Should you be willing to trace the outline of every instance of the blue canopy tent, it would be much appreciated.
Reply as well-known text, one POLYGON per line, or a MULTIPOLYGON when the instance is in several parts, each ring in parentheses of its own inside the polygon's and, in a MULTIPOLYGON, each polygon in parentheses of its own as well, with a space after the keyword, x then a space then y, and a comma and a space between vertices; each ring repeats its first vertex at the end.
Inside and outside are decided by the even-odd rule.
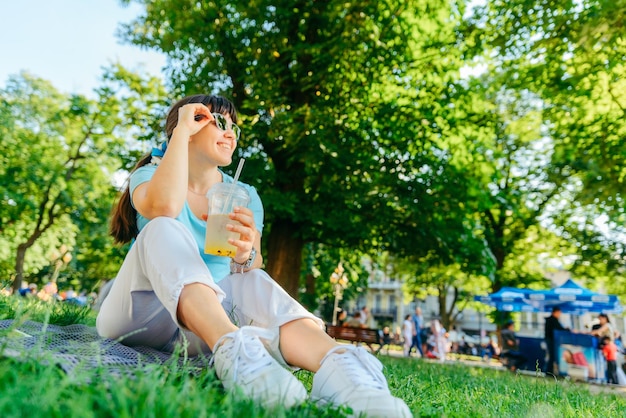
POLYGON ((538 312, 530 302, 529 296, 535 290, 527 289, 521 289, 509 287, 503 287, 497 292, 484 296, 475 296, 474 299, 478 301, 493 307, 500 311, 517 312, 538 312))
MULTIPOLYGON (((494 293, 484 296, 475 296, 475 300, 494 307, 500 311, 513 312, 550 312, 554 306, 559 306, 562 312, 571 315, 581 315, 587 313, 601 313, 612 314, 621 313, 623 309, 616 295, 606 295, 594 292, 579 285, 570 279, 560 286, 546 290, 539 290, 505 287, 494 293)), ((560 347, 562 343, 578 346, 580 350, 588 350, 586 356, 591 364, 595 364, 597 372, 602 375, 597 348, 597 342, 595 338, 586 334, 561 333, 564 335, 557 335, 557 346, 560 347)), ((543 371, 545 366, 545 351, 541 344, 542 339, 527 337, 519 337, 520 345, 520 350, 526 354, 527 363, 520 368, 534 370, 538 365, 543 371)), ((566 364, 560 364, 559 368, 565 370, 566 364)), ((557 358, 561 358, 560 353, 557 358)))
POLYGON ((569 278, 563 285, 547 290, 537 290, 520 288, 504 287, 497 292, 484 296, 475 296, 474 299, 502 311, 515 312, 550 312, 554 306, 560 306, 563 313, 579 315, 589 312, 601 312, 609 314, 621 313, 623 309, 616 295, 606 295, 595 292, 581 286, 569 278))

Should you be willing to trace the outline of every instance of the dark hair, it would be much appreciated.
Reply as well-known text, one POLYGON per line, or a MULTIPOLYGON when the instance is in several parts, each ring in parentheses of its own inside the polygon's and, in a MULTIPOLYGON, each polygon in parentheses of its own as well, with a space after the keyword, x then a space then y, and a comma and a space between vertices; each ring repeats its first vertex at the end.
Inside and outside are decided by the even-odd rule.
POLYGON ((559 312, 561 312, 561 307, 559 306, 554 306, 552 309, 552 313, 559 312))
MULTIPOLYGON (((127 243, 136 237, 138 233, 137 220, 137 211, 133 207, 131 203, 129 184, 129 179, 126 184, 112 212, 110 223, 110 233, 113 237, 116 243, 122 244, 127 243)), ((208 107, 212 113, 213 112, 229 115, 233 123, 238 123, 237 113, 234 104, 224 97, 200 94, 186 97, 173 104, 166 117, 165 130, 168 142, 178 122, 178 111, 180 107, 190 103, 201 103, 208 107)), ((147 152, 139 161, 133 169, 131 173, 135 171, 139 168, 148 164, 151 160, 151 152, 147 152)))
POLYGON ((607 314, 603 313, 600 313, 598 316, 599 318, 602 317, 606 319, 609 324, 610 322, 610 320, 607 314))

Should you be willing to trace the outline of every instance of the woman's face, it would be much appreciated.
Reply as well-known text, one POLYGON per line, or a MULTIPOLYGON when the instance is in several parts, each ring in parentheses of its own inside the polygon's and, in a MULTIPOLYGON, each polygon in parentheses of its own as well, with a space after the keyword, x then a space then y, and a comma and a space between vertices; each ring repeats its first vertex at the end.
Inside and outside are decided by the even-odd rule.
POLYGON ((191 138, 190 149, 195 156, 202 157, 209 160, 209 163, 218 166, 227 166, 231 164, 233 153, 237 145, 237 140, 235 132, 232 128, 232 118, 228 115, 223 115, 226 122, 225 126, 217 121, 213 121, 208 124, 191 138), (220 129, 220 125, 226 129, 224 130, 220 129))

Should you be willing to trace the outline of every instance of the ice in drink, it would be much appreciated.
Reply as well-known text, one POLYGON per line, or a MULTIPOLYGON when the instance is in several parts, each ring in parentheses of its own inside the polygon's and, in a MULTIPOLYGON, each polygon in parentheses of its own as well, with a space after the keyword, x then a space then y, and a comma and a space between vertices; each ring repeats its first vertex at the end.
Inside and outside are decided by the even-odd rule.
POLYGON ((208 191, 207 196, 209 202, 204 252, 207 254, 229 257, 234 257, 236 252, 236 247, 228 243, 228 238, 239 239, 239 233, 228 231, 225 226, 228 224, 237 224, 237 222, 229 218, 229 214, 233 212, 234 207, 244 207, 248 205, 250 200, 250 196, 245 188, 239 185, 231 183, 218 183, 208 191))
POLYGON ((229 218, 228 214, 217 214, 213 215, 208 215, 205 245, 204 252, 211 255, 234 257, 236 251, 236 247, 228 243, 228 238, 237 239, 239 238, 238 233, 229 231, 225 228, 228 223, 233 224, 238 223, 229 218))

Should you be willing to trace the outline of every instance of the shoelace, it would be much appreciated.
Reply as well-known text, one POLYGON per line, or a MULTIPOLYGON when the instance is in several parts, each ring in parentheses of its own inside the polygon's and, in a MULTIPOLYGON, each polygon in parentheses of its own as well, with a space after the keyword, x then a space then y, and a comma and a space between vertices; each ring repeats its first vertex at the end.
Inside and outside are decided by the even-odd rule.
MULTIPOLYGON (((270 364, 271 360, 261 341, 259 341, 260 338, 269 339, 273 337, 272 333, 265 329, 252 326, 245 326, 234 332, 222 336, 217 342, 214 347, 215 353, 219 350, 228 350, 222 354, 232 359, 233 375, 233 381, 237 380, 240 364, 239 357, 244 357, 250 360, 247 364, 251 366, 249 370, 251 375, 270 364), (232 344, 224 345, 227 339, 233 339, 232 344), (266 356, 268 361, 260 361, 266 356)), ((215 354, 210 361, 211 367, 214 362, 215 354)))
POLYGON ((322 360, 322 363, 329 356, 339 350, 346 350, 346 352, 336 354, 344 366, 344 370, 348 377, 354 382, 355 386, 365 386, 380 390, 387 390, 386 380, 382 372, 383 364, 361 347, 347 346, 339 346, 330 350, 322 360))

